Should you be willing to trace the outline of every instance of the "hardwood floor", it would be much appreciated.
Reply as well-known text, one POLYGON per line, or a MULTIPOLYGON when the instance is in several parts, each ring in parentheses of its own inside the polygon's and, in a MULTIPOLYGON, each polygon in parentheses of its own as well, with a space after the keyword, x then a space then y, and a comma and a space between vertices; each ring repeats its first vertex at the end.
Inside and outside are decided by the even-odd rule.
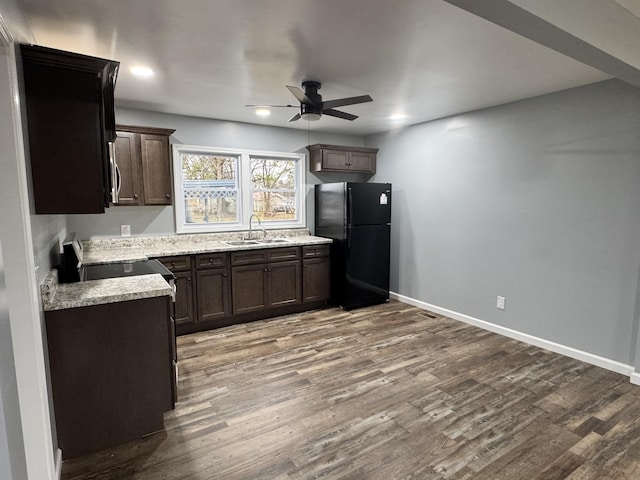
POLYGON ((165 430, 137 441, 63 463, 63 479, 222 479, 281 480, 304 479, 468 479, 479 480, 522 479, 619 480, 640 478, 640 387, 631 385, 627 377, 397 302, 348 312, 335 309, 305 313, 179 337, 178 348, 180 364, 179 401, 175 410, 165 415, 165 430))

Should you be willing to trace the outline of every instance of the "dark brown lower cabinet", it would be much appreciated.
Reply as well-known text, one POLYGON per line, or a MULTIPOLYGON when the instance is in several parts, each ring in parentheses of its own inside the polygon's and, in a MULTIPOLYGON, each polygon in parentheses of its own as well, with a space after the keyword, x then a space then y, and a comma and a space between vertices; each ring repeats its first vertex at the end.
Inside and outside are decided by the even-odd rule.
POLYGON ((175 310, 176 326, 178 335, 321 307, 325 305, 329 294, 329 249, 326 245, 298 247, 284 247, 168 257, 159 258, 177 277, 177 286, 175 310))
POLYGON ((301 303, 302 295, 302 284, 300 276, 301 266, 300 259, 293 261, 286 261, 278 263, 273 263, 268 265, 267 290, 268 307, 276 307, 299 304, 301 303))
POLYGON ((229 281, 228 270, 225 266, 224 268, 216 268, 196 271, 196 294, 198 310, 198 322, 206 322, 213 321, 219 318, 225 318, 231 316, 230 288, 229 281))
POLYGON ((236 266, 232 270, 233 294, 232 292, 234 314, 241 314, 265 310, 277 307, 301 304, 300 260, 265 264, 236 266))
POLYGON ((266 288, 267 280, 267 268, 266 264, 258 264, 260 265, 238 266, 232 268, 232 292, 233 310, 234 314, 242 314, 265 310, 267 307, 266 288))
POLYGON ((194 299, 195 287, 195 273, 193 270, 193 264, 191 256, 187 255, 178 256, 164 257, 158 259, 176 276, 175 284, 176 288, 176 295, 174 309, 174 315, 176 327, 179 331, 181 326, 192 324, 196 320, 194 299))
POLYGON ((327 255, 326 257, 307 259, 303 260, 303 302, 309 302, 326 300, 329 296, 330 274, 330 260, 327 255))
POLYGON ((171 336, 170 297, 166 296, 47 312, 45 318, 52 388, 58 443, 66 460, 135 439, 163 428, 163 413, 172 409, 174 404, 173 379, 173 340, 171 336))
POLYGON ((270 249, 243 251, 231 253, 233 314, 241 314, 264 311, 280 307, 300 304, 302 296, 301 283, 301 254, 299 246, 270 249))
POLYGON ((179 325, 193 322, 195 317, 194 312, 193 289, 193 276, 191 271, 181 272, 179 271, 174 273, 176 277, 175 283, 176 287, 175 314, 175 319, 176 325, 179 325))

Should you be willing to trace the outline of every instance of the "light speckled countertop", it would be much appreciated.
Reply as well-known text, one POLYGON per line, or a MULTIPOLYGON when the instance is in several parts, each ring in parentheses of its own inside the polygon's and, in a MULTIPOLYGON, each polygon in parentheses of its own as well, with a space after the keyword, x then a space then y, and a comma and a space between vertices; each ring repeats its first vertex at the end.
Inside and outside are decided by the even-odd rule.
MULTIPOLYGON (((332 240, 326 238, 311 236, 305 228, 292 230, 269 231, 267 238, 286 238, 287 243, 279 243, 233 246, 223 242, 231 240, 239 240, 247 232, 214 234, 199 234, 101 239, 82 242, 84 253, 82 263, 86 265, 142 261, 152 258, 181 255, 297 246, 331 244, 332 240)), ((158 296, 171 295, 171 289, 162 276, 158 274, 59 284, 57 278, 57 272, 53 269, 41 285, 42 304, 45 311, 57 310, 146 298, 158 296)), ((257 232, 261 237, 263 232, 257 232)))
POLYGON ((42 301, 44 311, 60 310, 102 304, 162 296, 167 296, 172 294, 171 288, 161 275, 157 274, 144 275, 62 284, 57 284, 57 275, 54 270, 42 284, 42 301))
MULTIPOLYGON (((289 231, 297 236, 285 235, 277 236, 277 238, 285 238, 287 243, 273 243, 250 245, 234 246, 227 244, 224 240, 234 240, 239 239, 238 235, 227 238, 213 234, 169 236, 159 237, 133 237, 125 239, 114 239, 83 242, 84 253, 82 263, 86 265, 124 262, 131 261, 141 261, 151 258, 171 256, 232 251, 299 246, 328 244, 332 243, 332 239, 301 234, 298 230, 289 231)), ((268 238, 276 238, 275 235, 268 238)))

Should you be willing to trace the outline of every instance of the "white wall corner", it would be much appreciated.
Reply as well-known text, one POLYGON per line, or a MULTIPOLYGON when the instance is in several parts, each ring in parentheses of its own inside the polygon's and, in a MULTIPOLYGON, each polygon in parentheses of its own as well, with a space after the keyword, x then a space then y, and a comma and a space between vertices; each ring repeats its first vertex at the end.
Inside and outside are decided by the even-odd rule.
POLYGON ((537 347, 542 348, 621 374, 630 377, 630 382, 640 385, 640 373, 635 373, 632 366, 610 359, 531 335, 514 330, 447 309, 411 298, 394 292, 390 292, 390 298, 475 326, 537 347))
POLYGON ((61 480, 62 476, 62 451, 59 447, 55 453, 55 477, 57 480, 61 480))
POLYGON ((18 101, 18 81, 15 50, 12 44, 0 48, 0 146, 0 198, 0 218, 4 228, 0 229, 0 236, 4 252, 4 264, 9 314, 15 363, 16 377, 28 478, 53 479, 55 474, 55 455, 49 404, 49 393, 47 387, 41 317, 41 306, 35 268, 29 204, 29 197, 20 107, 18 101))

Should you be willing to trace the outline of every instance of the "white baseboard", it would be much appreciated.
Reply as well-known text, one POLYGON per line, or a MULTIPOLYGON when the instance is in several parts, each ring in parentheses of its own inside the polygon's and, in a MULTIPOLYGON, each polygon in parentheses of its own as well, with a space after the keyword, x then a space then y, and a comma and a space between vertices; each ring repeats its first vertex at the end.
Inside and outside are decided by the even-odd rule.
POLYGON ((56 479, 61 480, 62 468, 62 450, 58 448, 55 453, 55 469, 56 479))
POLYGON ((618 373, 629 376, 631 383, 640 385, 640 373, 635 373, 632 366, 587 352, 514 330, 450 310, 426 303, 394 292, 390 292, 390 298, 460 321, 467 323, 492 332, 567 356, 618 373))
POLYGON ((630 382, 635 385, 640 385, 640 373, 638 373, 634 371, 630 376, 630 382))

